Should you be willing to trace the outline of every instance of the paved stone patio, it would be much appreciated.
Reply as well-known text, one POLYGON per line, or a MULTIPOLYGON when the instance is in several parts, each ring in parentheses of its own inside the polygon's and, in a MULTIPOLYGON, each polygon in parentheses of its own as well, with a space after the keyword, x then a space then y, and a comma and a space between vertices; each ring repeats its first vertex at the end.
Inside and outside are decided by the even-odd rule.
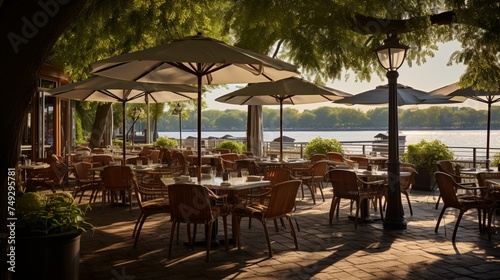
MULTIPOLYGON (((440 209, 435 211, 436 193, 413 191, 411 195, 414 216, 406 216, 408 225, 405 231, 383 231, 381 221, 370 224, 360 224, 355 231, 353 221, 348 219, 349 205, 347 201, 342 201, 339 217, 332 225, 328 225, 328 213, 333 191, 330 186, 324 189, 326 201, 317 198, 318 204, 314 206, 307 192, 304 200, 297 199, 296 217, 300 227, 298 234, 299 250, 295 251, 289 228, 281 228, 277 233, 271 221, 269 226, 274 256, 269 258, 263 229, 260 223, 254 220, 250 230, 246 219, 242 220, 242 250, 231 247, 227 252, 223 245, 212 248, 210 262, 205 262, 205 246, 190 248, 181 244, 173 244, 172 259, 167 258, 171 225, 168 214, 149 217, 142 231, 137 249, 133 249, 132 231, 139 213, 139 208, 135 205, 131 213, 128 208, 106 206, 103 213, 100 203, 93 204, 93 210, 87 214, 96 227, 94 234, 88 233, 82 235, 81 244, 80 280, 111 279, 121 280, 142 279, 500 279, 500 235, 497 231, 492 234, 492 240, 488 241, 486 234, 478 231, 476 211, 471 211, 462 218, 455 245, 450 241, 457 211, 448 209, 437 234, 434 229, 440 209)), ((180 240, 186 240, 186 227, 182 224, 180 240)), ((403 205, 408 215, 409 210, 403 197, 403 205)), ((198 239, 201 238, 201 227, 198 228, 198 239)), ((499 222, 495 221, 496 229, 500 226, 499 222)))

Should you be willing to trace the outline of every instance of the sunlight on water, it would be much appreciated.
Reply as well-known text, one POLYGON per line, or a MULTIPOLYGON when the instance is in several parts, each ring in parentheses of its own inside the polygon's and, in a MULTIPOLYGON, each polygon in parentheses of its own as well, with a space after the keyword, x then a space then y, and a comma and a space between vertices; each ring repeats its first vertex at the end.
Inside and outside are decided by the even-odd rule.
MULTIPOLYGON (((406 135, 406 144, 414 144, 423 139, 427 141, 431 141, 437 139, 449 146, 454 147, 486 147, 486 130, 421 130, 419 131, 403 131, 401 135, 406 135)), ((374 136, 380 133, 387 133, 387 131, 284 131, 283 135, 289 137, 294 138, 296 142, 307 142, 316 137, 329 138, 333 138, 342 141, 370 141, 374 139, 374 136)), ((207 138, 210 136, 217 137, 221 137, 225 135, 231 135, 235 137, 246 137, 246 131, 210 131, 208 132, 202 132, 202 138, 207 138)), ((500 147, 500 131, 492 129, 490 139, 490 147, 500 147)), ((264 141, 271 141, 280 135, 279 131, 264 131, 264 141)), ((171 138, 179 138, 179 132, 159 132, 160 136, 167 136, 171 138)), ((183 138, 197 136, 197 132, 193 131, 190 132, 182 131, 183 138)))

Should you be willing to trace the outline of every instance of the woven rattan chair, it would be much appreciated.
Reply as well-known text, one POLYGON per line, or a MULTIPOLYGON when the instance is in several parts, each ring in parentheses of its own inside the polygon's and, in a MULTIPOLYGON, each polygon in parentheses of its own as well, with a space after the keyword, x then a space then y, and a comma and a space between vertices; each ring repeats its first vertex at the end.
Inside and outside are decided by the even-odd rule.
MULTIPOLYGON (((409 196, 409 193, 412 187, 412 185, 415 174, 417 174, 416 170, 409 165, 405 165, 401 164, 400 168, 400 172, 408 172, 411 174, 407 176, 400 176, 400 191, 406 198, 410 212, 410 215, 413 216, 413 212, 409 196)), ((384 210, 386 205, 387 201, 388 200, 384 200, 384 210)))
POLYGON ((435 177, 441 193, 444 205, 440 214, 434 231, 437 233, 440 222, 447 208, 454 208, 459 210, 459 212, 452 236, 452 242, 455 242, 457 232, 461 219, 465 212, 471 209, 477 209, 478 213, 479 230, 482 232, 483 228, 481 224, 481 211, 486 211, 488 220, 486 228, 489 241, 491 238, 491 223, 492 217, 495 207, 495 201, 486 197, 478 196, 458 197, 456 191, 457 189, 474 190, 480 189, 487 190, 487 187, 472 188, 458 184, 451 175, 443 172, 436 172, 435 177))
POLYGON ((295 173, 294 177, 302 181, 301 189, 302 195, 302 200, 304 197, 304 193, 303 186, 305 185, 309 188, 312 198, 314 204, 316 204, 316 200, 315 195, 316 190, 319 189, 324 203, 325 200, 321 184, 325 177, 325 174, 327 170, 329 162, 324 160, 316 162, 311 166, 307 168, 298 168, 292 169, 295 173))
POLYGON ((336 209, 337 211, 337 219, 339 214, 340 202, 341 198, 353 200, 356 204, 356 212, 354 216, 356 229, 357 227, 359 212, 362 201, 368 199, 375 199, 379 201, 379 206, 381 218, 383 219, 382 197, 385 195, 384 180, 367 182, 360 179, 354 171, 342 169, 333 169, 328 172, 328 176, 333 188, 333 196, 329 214, 329 224, 332 224, 333 215, 336 209))
POLYGON ((132 211, 132 205, 131 196, 133 185, 134 176, 132 171, 129 166, 108 166, 103 169, 103 177, 102 200, 102 205, 103 211, 105 206, 106 198, 108 194, 112 203, 117 202, 114 198, 118 198, 117 193, 118 191, 123 197, 123 203, 125 203, 125 196, 128 195, 129 201, 129 210, 132 211))
MULTIPOLYGON (((445 173, 449 175, 459 184, 463 186, 474 187, 478 186, 474 183, 464 183, 463 180, 469 180, 472 178, 468 176, 461 176, 460 173, 460 166, 458 166, 458 165, 454 167, 452 162, 448 160, 441 160, 436 162, 437 171, 445 173)), ((436 203, 435 208, 437 210, 442 196, 440 194, 436 203)), ((458 196, 470 196, 470 194, 458 194, 458 196)), ((475 190, 474 192, 474 196, 476 194, 475 190)))
POLYGON ((133 232, 132 237, 135 238, 134 243, 134 249, 137 245, 141 230, 146 219, 150 216, 158 214, 166 214, 170 212, 169 202, 168 197, 168 189, 164 184, 160 183, 146 183, 142 182, 138 183, 137 180, 133 180, 133 184, 138 204, 141 211, 135 225, 133 232))
POLYGON ((174 184, 168 186, 168 192, 170 208, 170 215, 172 223, 168 257, 171 257, 172 242, 175 230, 181 223, 186 223, 188 231, 188 243, 192 246, 194 242, 190 232, 190 224, 204 224, 207 229, 205 233, 206 239, 206 260, 209 262, 212 237, 212 225, 217 222, 217 217, 222 216, 223 220, 225 241, 226 249, 228 249, 227 228, 227 216, 228 212, 227 205, 226 196, 218 196, 204 186, 192 184, 174 184), (221 200, 223 205, 212 205, 212 199, 221 200))
POLYGON ((295 202, 298 189, 301 184, 301 180, 289 180, 291 181, 282 182, 277 184, 268 192, 252 196, 253 198, 257 198, 260 196, 266 196, 270 195, 269 201, 267 204, 256 202, 257 200, 253 199, 247 203, 237 205, 233 210, 233 215, 236 227, 234 227, 236 231, 235 238, 238 245, 238 250, 241 250, 241 229, 240 222, 243 217, 248 217, 251 219, 257 219, 262 223, 267 242, 269 253, 269 257, 272 257, 273 255, 269 233, 267 226, 267 221, 284 217, 288 220, 292 237, 294 241, 296 250, 298 250, 298 245, 296 233, 293 224, 291 220, 291 216, 295 208, 295 202))
POLYGON ((73 195, 76 199, 79 193, 80 195, 78 203, 81 203, 83 196, 86 191, 91 191, 91 196, 90 194, 89 202, 95 201, 97 194, 102 188, 102 178, 95 176, 94 177, 88 169, 92 167, 92 164, 87 162, 79 162, 74 164, 74 168, 76 180, 76 185, 73 190, 73 195))

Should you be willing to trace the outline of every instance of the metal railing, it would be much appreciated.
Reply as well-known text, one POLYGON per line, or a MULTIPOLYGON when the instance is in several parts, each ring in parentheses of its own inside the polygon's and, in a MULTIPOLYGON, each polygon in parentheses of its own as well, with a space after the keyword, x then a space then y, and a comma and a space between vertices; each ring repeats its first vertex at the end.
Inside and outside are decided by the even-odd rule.
MULTIPOLYGON (((452 151, 455 157, 453 161, 458 163, 467 168, 475 167, 478 164, 482 164, 484 168, 486 161, 486 148, 472 147, 465 147, 449 146, 448 148, 452 151)), ((351 141, 341 141, 342 146, 346 155, 368 155, 374 151, 374 145, 376 151, 383 155, 384 151, 383 147, 385 146, 387 152, 387 144, 378 143, 374 143, 371 141, 359 141, 355 142, 351 141)), ((284 158, 303 158, 305 149, 308 142, 295 142, 284 144, 283 148, 284 158)), ((279 153, 279 145, 275 142, 264 142, 264 155, 279 153)), ((490 165, 494 155, 500 153, 500 148, 490 148, 490 165)), ((402 156, 407 147, 405 146, 400 146, 400 156, 402 156)))

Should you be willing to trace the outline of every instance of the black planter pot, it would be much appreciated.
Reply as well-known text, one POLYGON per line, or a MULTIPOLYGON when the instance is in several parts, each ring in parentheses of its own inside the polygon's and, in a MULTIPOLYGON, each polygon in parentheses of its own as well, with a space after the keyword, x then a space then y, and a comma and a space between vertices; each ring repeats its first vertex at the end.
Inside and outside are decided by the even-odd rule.
POLYGON ((415 174, 414 179, 413 186, 412 184, 412 189, 426 191, 430 191, 433 189, 434 183, 435 182, 434 175, 429 170, 421 168, 417 168, 417 170, 418 174, 415 174))
POLYGON ((15 273, 12 274, 13 279, 28 279, 75 280, 79 279, 80 242, 80 233, 71 233, 31 237, 16 237, 16 262, 15 273))

